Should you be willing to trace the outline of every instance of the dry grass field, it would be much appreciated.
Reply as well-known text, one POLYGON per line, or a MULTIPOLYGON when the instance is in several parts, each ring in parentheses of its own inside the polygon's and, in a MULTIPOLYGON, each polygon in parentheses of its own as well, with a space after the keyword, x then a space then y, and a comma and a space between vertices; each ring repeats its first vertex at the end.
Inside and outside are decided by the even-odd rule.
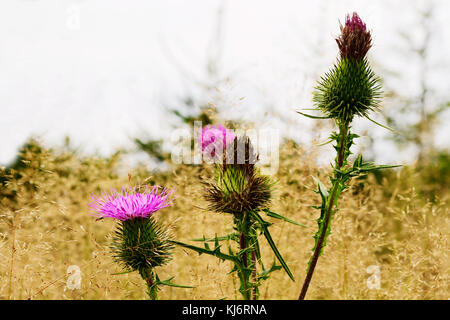
MULTIPOLYGON (((91 193, 142 183, 156 184, 176 188, 176 205, 156 213, 154 217, 169 226, 175 239, 186 242, 193 238, 225 234, 231 231, 231 217, 202 210, 206 205, 202 197, 200 180, 208 177, 212 170, 206 166, 175 165, 169 172, 152 173, 143 168, 136 168, 125 174, 120 168, 121 154, 107 158, 81 157, 70 151, 49 150, 32 141, 22 154, 22 160, 14 172, 0 170, 0 299, 147 299, 145 284, 136 273, 112 275, 121 271, 109 254, 108 243, 115 221, 105 219, 98 221, 90 215, 87 205, 91 193), (80 267, 82 280, 80 289, 71 290, 66 287, 69 276, 67 269, 71 264, 80 267)), ((372 174, 363 185, 358 179, 342 196, 339 210, 332 223, 332 231, 313 278, 307 299, 450 299, 449 193, 446 185, 434 185, 412 166, 385 173, 378 180, 372 174), (366 282, 371 275, 366 269, 373 265, 380 267, 381 287, 377 290, 368 288, 366 282)), ((277 245, 295 276, 297 282, 292 282, 284 272, 276 271, 261 287, 261 299, 297 299, 305 273, 305 268, 311 252, 318 214, 311 206, 319 203, 312 176, 316 176, 327 182, 326 169, 314 165, 314 155, 290 144, 281 147, 279 171, 274 178, 277 182, 272 210, 309 227, 303 228, 276 220, 270 229, 277 245)), ((194 289, 163 287, 160 293, 160 299, 241 299, 237 288, 239 281, 228 274, 232 267, 227 263, 221 263, 215 258, 176 248, 173 259, 159 274, 164 279, 173 276, 176 283, 195 286, 194 289)), ((264 263, 270 264, 274 257, 262 237, 264 263)))

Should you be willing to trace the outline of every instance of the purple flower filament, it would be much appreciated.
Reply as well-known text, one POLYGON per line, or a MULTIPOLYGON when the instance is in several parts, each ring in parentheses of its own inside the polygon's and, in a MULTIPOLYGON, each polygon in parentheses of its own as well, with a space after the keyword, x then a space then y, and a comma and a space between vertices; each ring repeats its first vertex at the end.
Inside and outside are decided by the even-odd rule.
POLYGON ((158 192, 162 188, 156 185, 151 188, 147 185, 142 193, 140 185, 137 192, 135 188, 123 189, 121 194, 114 189, 111 190, 110 194, 102 193, 100 197, 91 194, 91 202, 88 204, 97 216, 105 218, 112 218, 124 221, 136 218, 148 218, 155 212, 161 209, 174 205, 173 190, 169 190, 165 188, 158 192))
POLYGON ((366 24, 364 23, 356 12, 355 11, 350 19, 350 15, 347 15, 346 17, 345 26, 349 27, 352 29, 361 29, 365 31, 366 29, 366 24))
POLYGON ((202 129, 201 134, 199 138, 199 142, 201 146, 202 151, 206 157, 212 159, 216 158, 218 152, 220 156, 223 153, 224 149, 234 141, 235 135, 234 135, 222 125, 218 124, 217 126, 209 125, 202 129))

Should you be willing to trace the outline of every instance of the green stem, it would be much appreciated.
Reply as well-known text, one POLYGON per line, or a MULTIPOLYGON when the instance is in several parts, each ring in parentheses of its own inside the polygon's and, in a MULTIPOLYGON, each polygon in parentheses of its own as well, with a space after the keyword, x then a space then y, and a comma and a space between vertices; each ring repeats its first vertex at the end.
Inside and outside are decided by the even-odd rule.
POLYGON ((248 214, 244 212, 242 219, 239 223, 240 225, 239 230, 240 228, 240 249, 241 251, 245 250, 241 255, 241 259, 243 264, 242 278, 243 292, 244 290, 243 296, 245 300, 250 300, 249 287, 249 278, 247 274, 248 264, 248 258, 246 250, 247 249, 248 241, 247 236, 249 232, 248 214))
POLYGON ((155 276, 153 271, 151 270, 147 272, 141 272, 141 275, 142 277, 146 282, 148 290, 148 292, 147 292, 150 299, 151 300, 158 300, 158 289, 157 284, 155 281, 155 276))
POLYGON ((298 299, 300 300, 304 300, 316 266, 321 252, 323 247, 324 242, 329 226, 330 226, 333 209, 335 202, 336 194, 340 186, 340 180, 336 170, 340 170, 344 163, 346 159, 347 151, 347 144, 346 142, 348 134, 348 124, 343 122, 340 126, 340 138, 337 157, 336 158, 336 165, 333 184, 330 194, 326 199, 327 203, 323 224, 322 231, 319 236, 311 261, 309 268, 298 299))
POLYGON ((323 244, 325 237, 327 231, 329 226, 332 209, 334 205, 334 200, 337 189, 337 184, 335 184, 332 191, 329 204, 327 208, 326 214, 324 218, 324 223, 323 228, 314 251, 308 271, 307 275, 304 282, 300 295, 298 299, 300 300, 304 300, 307 291, 313 275, 315 267, 317 263, 323 244))
POLYGON ((347 123, 342 123, 340 126, 340 133, 341 135, 339 149, 338 154, 337 169, 341 169, 342 165, 343 166, 345 154, 347 150, 346 149, 346 137, 348 132, 348 127, 347 123))
MULTIPOLYGON (((243 295, 245 300, 249 300, 248 287, 247 278, 245 274, 242 274, 242 283, 244 292, 243 295)), ((240 249, 242 250, 246 249, 246 237, 245 233, 241 231, 240 238, 240 249)), ((242 262, 243 262, 244 270, 248 269, 247 268, 247 256, 246 252, 243 252, 241 256, 242 262)), ((242 272, 245 273, 245 271, 242 272)))

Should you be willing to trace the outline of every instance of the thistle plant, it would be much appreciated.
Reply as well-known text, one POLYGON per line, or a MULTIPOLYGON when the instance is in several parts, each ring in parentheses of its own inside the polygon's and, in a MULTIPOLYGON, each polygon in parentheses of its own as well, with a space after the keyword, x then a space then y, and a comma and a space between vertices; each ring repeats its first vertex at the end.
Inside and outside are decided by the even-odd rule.
POLYGON ((204 183, 204 196, 208 203, 208 209, 220 213, 229 214, 233 220, 233 232, 227 235, 210 238, 205 237, 193 240, 203 242, 203 247, 178 242, 174 242, 199 253, 213 255, 223 261, 227 260, 233 263, 233 268, 231 272, 236 272, 240 281, 240 286, 239 290, 245 300, 251 299, 255 300, 259 298, 259 287, 262 281, 268 278, 272 272, 283 268, 290 278, 294 280, 292 273, 282 257, 273 240, 268 229, 271 224, 263 219, 262 213, 275 218, 301 225, 269 210, 270 203, 274 184, 269 177, 261 174, 255 164, 258 158, 248 136, 236 137, 222 126, 218 125, 217 127, 211 126, 203 128, 199 142, 202 147, 204 157, 216 160, 216 172, 214 181, 204 183), (262 260, 259 239, 260 234, 264 235, 280 264, 277 265, 275 259, 271 267, 266 268, 262 260), (222 241, 227 243, 227 252, 222 251, 222 241), (209 246, 214 243, 213 249, 209 246))
POLYGON ((298 300, 304 300, 318 260, 326 244, 327 239, 331 232, 331 220, 337 210, 338 200, 341 193, 348 188, 348 184, 351 178, 363 175, 373 170, 396 167, 394 166, 377 166, 371 163, 364 162, 360 154, 351 165, 348 159, 351 154, 350 149, 358 136, 350 131, 352 121, 356 116, 365 117, 379 125, 379 124, 369 118, 369 113, 378 109, 381 97, 381 82, 371 69, 366 54, 372 45, 371 34, 356 12, 351 17, 347 15, 344 26, 340 26, 341 33, 336 40, 340 51, 340 55, 336 63, 320 80, 313 94, 313 101, 317 110, 321 111, 324 116, 314 116, 298 111, 302 115, 316 119, 333 119, 338 130, 332 133, 329 140, 335 143, 336 157, 332 166, 333 172, 330 176, 331 187, 327 189, 322 182, 316 179, 318 187, 317 193, 321 196, 322 204, 316 208, 320 210, 320 216, 318 220, 318 230, 314 237, 315 241, 312 255, 308 263, 307 274, 298 300))
POLYGON ((148 295, 151 300, 157 300, 160 285, 188 288, 191 287, 178 285, 170 281, 174 278, 166 280, 160 280, 154 268, 165 266, 170 260, 173 248, 168 230, 162 225, 157 222, 153 215, 158 210, 174 205, 173 190, 164 189, 160 190, 159 186, 147 187, 126 188, 120 193, 113 189, 109 195, 104 193, 99 197, 92 195, 89 205, 93 210, 95 215, 100 218, 111 218, 119 220, 114 232, 110 248, 114 258, 126 271, 119 274, 137 271, 146 283, 148 291, 148 295))

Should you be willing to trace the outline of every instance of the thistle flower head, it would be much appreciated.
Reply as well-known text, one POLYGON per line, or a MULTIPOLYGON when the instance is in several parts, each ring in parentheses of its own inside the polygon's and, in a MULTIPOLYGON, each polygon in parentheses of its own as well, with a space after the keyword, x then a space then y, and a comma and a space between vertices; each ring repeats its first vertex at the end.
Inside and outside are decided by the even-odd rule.
POLYGON ((371 47, 371 33, 367 30, 366 25, 361 19, 355 11, 352 16, 348 15, 346 17, 344 26, 340 25, 341 35, 336 39, 340 52, 341 58, 351 58, 360 60, 364 58, 371 47))
POLYGON ((218 168, 216 181, 206 183, 205 194, 205 198, 209 203, 209 209, 219 212, 230 213, 235 215, 239 215, 246 211, 250 211, 263 208, 267 206, 271 199, 272 183, 268 177, 260 175, 258 171, 255 167, 255 163, 258 157, 255 153, 248 137, 242 137, 234 140, 234 161, 226 164, 218 168), (243 147, 240 153, 239 145, 243 147))
POLYGON ((354 116, 362 116, 367 117, 369 112, 378 108, 381 96, 381 89, 380 80, 371 69, 365 55, 371 46, 371 33, 367 31, 366 26, 357 14, 354 12, 352 18, 348 14, 345 22, 345 26, 341 26, 341 35, 336 40, 340 50, 340 59, 320 80, 313 95, 313 100, 317 108, 330 118, 337 120, 338 122, 347 123, 351 122, 354 116))
POLYGON ((232 143, 236 136, 223 126, 219 124, 215 126, 213 125, 208 125, 202 128, 201 134, 198 139, 202 149, 203 154, 210 159, 215 159, 219 154, 223 154, 227 147, 232 143))
POLYGON ((123 189, 121 193, 120 193, 113 189, 110 194, 103 193, 100 197, 92 195, 89 205, 97 216, 105 218, 112 218, 124 221, 139 218, 148 218, 155 212, 163 208, 171 206, 174 204, 173 190, 169 190, 165 188, 160 191, 160 187, 156 185, 151 188, 147 185, 143 191, 141 186, 133 188, 123 189))

